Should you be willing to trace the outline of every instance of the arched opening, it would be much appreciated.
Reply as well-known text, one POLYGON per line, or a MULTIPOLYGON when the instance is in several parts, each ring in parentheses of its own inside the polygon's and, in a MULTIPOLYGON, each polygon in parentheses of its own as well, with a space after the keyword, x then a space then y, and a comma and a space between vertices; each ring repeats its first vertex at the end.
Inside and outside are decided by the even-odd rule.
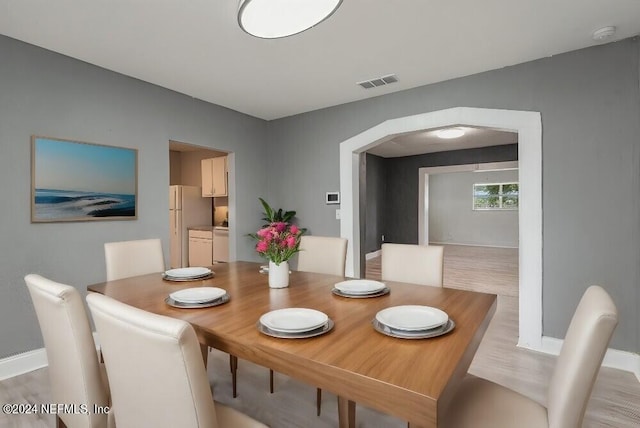
POLYGON ((459 107, 388 120, 342 142, 340 148, 341 236, 349 240, 347 253, 346 276, 360 277, 360 222, 359 189, 360 155, 367 150, 380 144, 397 134, 461 124, 502 129, 518 133, 518 156, 520 172, 519 250, 519 341, 518 346, 538 350, 542 347, 542 155, 542 134, 540 113, 535 112, 459 107))

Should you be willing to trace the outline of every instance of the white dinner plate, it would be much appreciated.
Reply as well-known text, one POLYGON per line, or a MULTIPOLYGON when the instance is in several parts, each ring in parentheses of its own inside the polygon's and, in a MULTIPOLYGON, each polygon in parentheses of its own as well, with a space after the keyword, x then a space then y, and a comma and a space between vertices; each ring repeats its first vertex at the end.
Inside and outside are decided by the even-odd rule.
POLYGON ((220 298, 226 294, 226 290, 215 287, 196 287, 192 288, 184 289, 170 293, 169 297, 170 297, 177 302, 184 303, 199 303, 208 302, 220 298))
POLYGON ((196 277, 205 276, 211 273, 211 269, 204 267, 190 267, 186 268, 180 268, 167 270, 164 275, 175 278, 192 278, 196 277))
POLYGON ((287 308, 285 309, 275 310, 262 315, 260 318, 260 323, 274 331, 291 333, 304 332, 318 328, 327 323, 329 317, 322 312, 313 309, 301 308, 287 308))
POLYGON ((426 330, 442 326, 448 321, 449 317, 445 312, 439 309, 427 306, 411 305, 404 305, 392 307, 379 311, 376 315, 376 320, 385 325, 395 329, 409 331, 426 330))
POLYGON ((341 292, 345 294, 356 295, 361 295, 372 294, 377 293, 381 291, 386 287, 384 283, 377 281, 370 280, 364 279, 356 279, 354 280, 349 280, 340 282, 335 284, 334 287, 341 292))

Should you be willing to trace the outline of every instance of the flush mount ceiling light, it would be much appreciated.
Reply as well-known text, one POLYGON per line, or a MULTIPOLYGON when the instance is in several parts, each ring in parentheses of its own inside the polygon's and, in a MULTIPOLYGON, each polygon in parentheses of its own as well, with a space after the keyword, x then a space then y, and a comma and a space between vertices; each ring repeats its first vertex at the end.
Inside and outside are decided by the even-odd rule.
POLYGON ((599 41, 603 41, 610 38, 614 35, 616 31, 616 27, 614 26, 608 26, 599 29, 595 31, 592 35, 593 40, 599 41))
POLYGON ((300 33, 315 26, 329 17, 335 12, 343 0, 240 0, 238 12, 238 23, 245 32, 256 37, 269 39, 280 38, 300 33))
POLYGON ((459 138, 465 134, 464 130, 460 128, 450 128, 446 129, 443 129, 436 131, 436 135, 440 138, 447 139, 459 138))

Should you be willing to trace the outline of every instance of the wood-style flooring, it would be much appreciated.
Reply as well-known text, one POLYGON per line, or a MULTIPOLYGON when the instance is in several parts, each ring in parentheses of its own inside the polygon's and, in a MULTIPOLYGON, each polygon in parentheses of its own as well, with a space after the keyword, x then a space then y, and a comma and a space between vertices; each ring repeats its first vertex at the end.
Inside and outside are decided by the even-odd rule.
MULTIPOLYGON (((517 250, 497 249, 482 247, 446 246, 444 280, 446 287, 471 289, 499 294, 497 311, 473 361, 469 372, 513 389, 544 404, 546 399, 545 393, 555 362, 555 357, 517 348, 518 318, 517 281, 517 250)), ((315 417, 315 387, 298 382, 281 374, 276 374, 275 394, 269 394, 268 370, 245 361, 240 362, 238 377, 238 397, 232 399, 228 355, 214 350, 210 353, 208 372, 216 400, 234 407, 275 428, 306 427, 328 428, 337 426, 337 407, 335 397, 328 391, 323 391, 322 416, 315 417)), ((584 428, 635 428, 640 426, 640 383, 632 373, 602 367, 585 415, 584 428)), ((46 368, 0 382, 0 403, 51 403, 49 383, 46 368)), ((407 427, 405 422, 358 405, 357 415, 358 427, 407 427)), ((9 416, 0 413, 0 427, 54 427, 53 415, 9 416)), ((380 278, 380 263, 378 258, 367 262, 367 277, 373 279, 380 278)))

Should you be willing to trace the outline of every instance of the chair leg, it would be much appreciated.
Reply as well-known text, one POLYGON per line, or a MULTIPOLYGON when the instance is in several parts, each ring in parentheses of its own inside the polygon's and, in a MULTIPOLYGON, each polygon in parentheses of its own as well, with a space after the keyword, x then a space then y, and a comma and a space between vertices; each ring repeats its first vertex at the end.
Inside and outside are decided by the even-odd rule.
POLYGON ((230 355, 230 365, 232 377, 232 392, 233 398, 237 398, 237 373, 238 359, 236 356, 230 355))
POLYGON ((320 416, 321 412, 322 396, 322 390, 319 388, 317 388, 317 395, 316 399, 317 403, 317 416, 320 416))
POLYGON ((274 374, 273 370, 270 369, 270 393, 274 394, 273 393, 274 391, 274 374))

